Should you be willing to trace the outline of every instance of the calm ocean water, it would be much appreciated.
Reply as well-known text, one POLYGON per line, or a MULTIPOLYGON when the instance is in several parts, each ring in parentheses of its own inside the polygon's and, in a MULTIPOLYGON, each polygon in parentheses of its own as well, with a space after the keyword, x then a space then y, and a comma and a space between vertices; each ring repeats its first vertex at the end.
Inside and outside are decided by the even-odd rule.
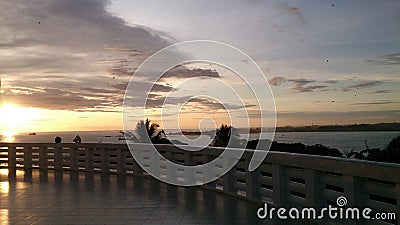
MULTIPOLYGON (((336 148, 342 151, 349 151, 353 150, 358 151, 362 150, 366 148, 365 141, 369 148, 384 148, 395 137, 400 136, 400 132, 372 131, 366 131, 362 132, 280 132, 275 134, 275 140, 284 143, 295 143, 300 142, 308 145, 321 144, 330 147, 336 148)), ((35 135, 28 135, 28 133, 24 133, 11 136, 0 136, 0 142, 39 143, 50 143, 54 142, 54 138, 58 136, 62 137, 63 143, 71 143, 75 135, 80 135, 83 143, 125 143, 125 140, 119 140, 120 135, 119 131, 73 131, 69 132, 48 132, 38 133, 35 135)), ((169 135, 168 137, 173 140, 185 141, 180 136, 174 135, 169 135)), ((200 145, 210 142, 211 138, 205 138, 199 141, 200 145)), ((251 134, 249 139, 253 139, 257 138, 257 134, 251 134)))

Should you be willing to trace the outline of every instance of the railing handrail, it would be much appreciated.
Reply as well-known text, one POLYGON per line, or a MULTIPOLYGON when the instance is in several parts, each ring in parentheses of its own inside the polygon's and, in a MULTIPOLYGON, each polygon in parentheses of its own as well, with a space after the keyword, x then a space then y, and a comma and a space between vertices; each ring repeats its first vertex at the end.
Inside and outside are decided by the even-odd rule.
MULTIPOLYGON (((273 151, 269 151, 265 161, 279 164, 287 166, 298 167, 309 169, 345 174, 376 179, 382 179, 382 175, 384 175, 385 180, 392 182, 400 182, 400 177, 399 172, 400 168, 400 164, 392 163, 371 161, 328 156, 313 155, 296 153, 273 151), (366 167, 370 167, 367 174, 365 171, 366 167), (319 160, 316 164, 314 160, 319 160)), ((103 143, 0 143, 0 147, 21 147, 25 146, 38 147, 76 148, 85 148, 89 147, 93 149, 109 148, 116 149, 128 149, 127 144, 103 143)), ((207 152, 217 156, 222 151, 226 149, 222 147, 208 147, 207 152), (213 150, 219 150, 214 152, 213 150)), ((167 147, 169 151, 183 151, 178 149, 179 145, 174 146, 167 144, 156 144, 157 147, 167 147)), ((256 150, 246 149, 245 148, 244 153, 251 154, 256 150)), ((229 150, 236 151, 243 151, 243 149, 239 149, 229 148, 229 150)), ((140 145, 152 145, 142 143, 140 145)))
MULTIPOLYGON (((38 143, 24 142, 16 143, 0 142, 0 147, 17 146, 15 147, 24 146, 30 146, 43 147, 47 146, 56 147, 69 147, 80 148, 88 146, 92 148, 103 148, 108 145, 119 148, 122 147, 128 149, 127 144, 117 143, 44 143, 42 142, 38 143)), ((344 161, 365 164, 371 165, 386 166, 400 168, 400 164, 394 163, 374 161, 346 158, 330 156, 317 155, 297 153, 286 152, 276 151, 269 151, 268 154, 273 154, 282 155, 280 154, 295 156, 293 157, 300 156, 298 157, 314 158, 331 160, 344 161)), ((159 144, 151 144, 139 143, 145 145, 150 145, 170 147, 173 146, 179 147, 181 145, 159 144)), ((210 146, 206 149, 211 149, 224 150, 224 147, 216 147, 210 146)), ((258 150, 248 149, 244 149, 245 152, 253 153, 258 150)), ((231 150, 244 151, 242 149, 229 148, 231 150)), ((187 148, 189 146, 182 145, 187 148)), ((137 143, 131 143, 135 145, 137 143)), ((261 149, 257 151, 262 151, 261 149)))

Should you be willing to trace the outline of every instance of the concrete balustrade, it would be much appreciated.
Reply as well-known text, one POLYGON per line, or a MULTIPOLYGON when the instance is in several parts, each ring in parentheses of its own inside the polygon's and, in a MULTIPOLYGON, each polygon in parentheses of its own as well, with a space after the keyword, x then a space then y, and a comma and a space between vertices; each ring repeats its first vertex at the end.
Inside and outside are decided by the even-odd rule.
MULTIPOLYGON (((336 199, 340 196, 345 196, 348 201, 347 207, 370 207, 376 212, 395 212, 397 216, 397 223, 400 224, 400 165, 395 164, 363 161, 338 158, 306 155, 278 152, 270 152, 259 168, 252 172, 247 171, 252 155, 252 150, 246 150, 237 164, 227 173, 213 182, 203 185, 203 187, 254 201, 265 202, 277 207, 326 207, 330 204, 336 206, 336 199)), ((134 160, 127 146, 123 144, 75 144, 15 143, 0 143, 0 168, 18 169, 63 170, 126 174, 131 174, 137 176, 146 176, 147 174, 134 160)), ((199 152, 183 151, 174 146, 168 145, 156 145, 159 152, 171 161, 186 165, 200 165, 208 162, 215 158, 221 153, 222 149, 218 148, 208 148, 199 152)), ((192 176, 179 175, 183 171, 168 171, 161 165, 146 165, 157 167, 159 172, 165 176, 183 176, 183 179, 197 179, 192 176)), ((373 220, 363 222, 363 224, 392 224, 387 221, 373 220)), ((134 148, 140 149, 145 144, 135 144, 134 148)))

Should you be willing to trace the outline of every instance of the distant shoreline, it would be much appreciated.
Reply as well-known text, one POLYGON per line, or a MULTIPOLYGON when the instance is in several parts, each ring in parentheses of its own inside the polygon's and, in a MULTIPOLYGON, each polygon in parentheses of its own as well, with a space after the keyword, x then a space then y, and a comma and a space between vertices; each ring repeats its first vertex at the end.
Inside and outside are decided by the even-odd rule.
MULTIPOLYGON (((380 123, 378 124, 363 124, 341 125, 323 125, 301 126, 298 127, 292 126, 277 127, 274 132, 353 132, 358 131, 356 132, 369 131, 400 131, 400 123, 380 123)), ((243 128, 238 128, 237 131, 239 133, 260 133, 262 128, 250 128, 250 130, 243 128)), ((203 132, 197 131, 182 131, 183 135, 198 136, 203 132)), ((202 133, 205 134, 211 134, 215 132, 210 130, 202 133)), ((169 133, 169 135, 180 135, 180 132, 172 132, 174 133, 169 133)), ((266 132, 273 130, 266 128, 266 132)))
POLYGON ((278 127, 276 128, 276 132, 340 132, 363 131, 400 131, 400 123, 381 123, 377 124, 363 124, 341 125, 325 125, 321 126, 317 125, 297 127, 285 126, 287 127, 278 127))

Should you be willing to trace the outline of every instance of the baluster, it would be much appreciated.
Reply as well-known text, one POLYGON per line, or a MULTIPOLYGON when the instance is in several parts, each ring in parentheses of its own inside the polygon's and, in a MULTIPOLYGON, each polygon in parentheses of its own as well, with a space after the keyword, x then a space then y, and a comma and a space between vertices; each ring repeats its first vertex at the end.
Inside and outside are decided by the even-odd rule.
POLYGON ((24 165, 24 169, 32 169, 32 146, 25 146, 24 149, 24 153, 23 157, 24 161, 23 164, 24 165))
POLYGON ((187 166, 192 166, 194 165, 193 156, 191 153, 187 152, 185 152, 184 155, 184 164, 187 166))
MULTIPOLYGON (((236 166, 235 164, 223 177, 223 190, 229 193, 235 193, 236 195, 236 191, 234 185, 236 181, 235 174, 236 170, 236 166)), ((225 169, 231 164, 230 162, 232 159, 225 157, 223 160, 223 169, 225 169)))
MULTIPOLYGON (((192 184, 196 182, 196 175, 194 170, 190 168, 186 169, 185 168, 184 175, 185 183, 189 183, 192 184)), ((193 154, 192 154, 189 152, 185 152, 184 155, 184 165, 188 166, 192 166, 194 165, 193 154)))
POLYGON ((367 182, 366 181, 366 178, 355 177, 350 175, 343 175, 344 194, 347 199, 347 206, 356 207, 362 207, 365 205, 365 201, 369 198, 368 194, 364 191, 363 190, 363 183, 367 182))
POLYGON ((14 146, 9 146, 8 149, 8 167, 11 168, 16 168, 16 147, 14 146))
MULTIPOLYGON (((176 180, 177 178, 177 171, 175 169, 171 168, 170 169, 167 165, 166 171, 167 169, 167 176, 169 180, 176 180)), ((175 160, 175 153, 171 150, 167 150, 166 155, 167 160, 172 161, 170 162, 176 163, 175 160)))
POLYGON ((104 173, 108 173, 109 171, 109 158, 108 149, 103 148, 100 150, 101 154, 101 171, 104 173))
POLYGON ((54 169, 57 170, 61 170, 63 169, 62 156, 62 147, 58 146, 54 149, 54 169))
POLYGON ((120 174, 125 174, 126 172, 126 149, 118 149, 117 152, 117 173, 120 174))
POLYGON ((79 170, 78 159, 78 154, 79 150, 75 148, 71 148, 70 151, 70 167, 71 171, 77 171, 79 170))
POLYGON ((46 152, 47 148, 45 147, 40 147, 39 150, 39 168, 42 170, 46 170, 48 169, 47 164, 47 150, 46 152))
MULTIPOLYGON (((203 154, 203 164, 205 164, 212 161, 213 157, 210 155, 206 153, 205 154, 204 156, 203 154)), ((216 183, 217 182, 214 181, 210 182, 204 185, 208 188, 212 189, 216 189, 216 183)), ((212 167, 209 169, 207 169, 211 171, 205 171, 205 173, 210 174, 215 174, 215 169, 216 168, 212 167)), ((204 177, 206 177, 206 174, 204 174, 204 177)), ((203 182, 205 182, 204 180, 203 182)))
POLYGON ((93 149, 91 148, 85 148, 85 171, 88 172, 93 172, 93 149))
MULTIPOLYGON (((361 208, 365 206, 365 201, 368 200, 369 196, 364 190, 363 192, 363 183, 367 182, 366 181, 366 178, 355 177, 351 175, 343 175, 343 179, 344 195, 347 199, 347 203, 346 207, 356 207, 361 208)), ((353 225, 359 224, 356 222, 360 222, 365 223, 364 219, 359 221, 352 220, 347 223, 351 225, 355 224, 353 225)))
POLYGON ((248 166, 249 166, 252 155, 247 152, 246 152, 244 156, 245 158, 245 162, 246 182, 246 197, 258 200, 262 199, 261 198, 261 197, 258 193, 258 188, 260 187, 260 183, 258 182, 258 178, 260 175, 260 169, 257 169, 251 172, 249 171, 248 166))
POLYGON ((305 180, 306 198, 307 206, 318 208, 322 206, 321 198, 322 186, 320 179, 319 171, 314 170, 310 169, 305 169, 305 180))
POLYGON ((281 165, 277 164, 273 164, 272 166, 273 182, 273 202, 274 206, 284 207, 288 207, 287 206, 288 187, 287 187, 289 180, 285 172, 285 167, 281 165))

